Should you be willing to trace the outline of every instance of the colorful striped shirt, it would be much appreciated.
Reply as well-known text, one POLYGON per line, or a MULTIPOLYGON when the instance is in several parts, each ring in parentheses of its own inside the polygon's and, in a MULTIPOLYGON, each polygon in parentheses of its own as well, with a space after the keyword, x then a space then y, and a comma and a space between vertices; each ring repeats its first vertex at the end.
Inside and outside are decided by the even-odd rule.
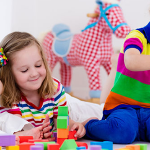
POLYGON ((60 82, 58 80, 54 79, 54 84, 56 88, 56 91, 52 98, 43 99, 43 98, 40 99, 40 103, 39 107, 36 106, 27 100, 25 96, 22 96, 22 98, 20 102, 14 107, 10 109, 1 107, 0 109, 0 113, 6 111, 10 113, 17 114, 21 114, 22 118, 23 118, 32 124, 36 127, 42 125, 45 118, 45 115, 48 114, 50 119, 50 123, 53 127, 54 121, 53 123, 53 118, 57 118, 58 112, 58 106, 66 106, 67 102, 66 103, 66 98, 64 88, 60 82))
POLYGON ((113 111, 120 108, 124 108, 129 107, 138 108, 142 107, 146 108, 150 108, 150 70, 144 71, 131 71, 127 69, 124 63, 124 52, 130 48, 135 48, 140 51, 141 55, 150 55, 150 21, 147 26, 134 30, 131 31, 127 36, 124 43, 119 55, 117 69, 114 85, 111 91, 106 100, 103 113, 104 115, 103 119, 104 119, 113 111))

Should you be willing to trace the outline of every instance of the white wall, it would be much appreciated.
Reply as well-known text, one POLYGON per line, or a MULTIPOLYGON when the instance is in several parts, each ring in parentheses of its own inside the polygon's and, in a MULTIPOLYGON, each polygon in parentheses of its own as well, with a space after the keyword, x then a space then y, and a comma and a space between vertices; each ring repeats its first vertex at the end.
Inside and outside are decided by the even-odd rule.
POLYGON ((0 41, 1 41, 3 37, 7 34, 11 32, 12 23, 11 25, 12 18, 11 13, 12 15, 12 0, 0 0, 0 7, 1 5, 0 12, 0 41))
MULTIPOLYGON (((37 37, 41 34, 39 33, 50 31, 54 24, 59 23, 64 23, 70 26, 73 33, 77 33, 81 31, 86 25, 89 19, 86 16, 87 13, 92 13, 96 6, 95 0, 23 0, 0 0, 1 7, 2 13, 0 13, 1 19, 1 25, 0 32, 1 30, 0 39, 1 41, 2 37, 11 31, 24 31, 29 32, 37 37)), ((122 8, 126 21, 130 25, 132 29, 139 27, 145 26, 149 22, 150 18, 149 10, 150 6, 150 0, 121 0, 120 5, 122 8)), ((73 69, 73 75, 72 86, 74 94, 82 98, 89 98, 88 91, 88 81, 87 76, 83 68, 84 67, 77 67, 73 69)), ((115 49, 120 49, 124 39, 118 39, 113 36, 113 44, 115 49)), ((108 77, 103 69, 101 73, 102 81, 103 85, 108 77)), ((53 75, 59 79, 59 65, 57 65, 54 70, 53 75)))

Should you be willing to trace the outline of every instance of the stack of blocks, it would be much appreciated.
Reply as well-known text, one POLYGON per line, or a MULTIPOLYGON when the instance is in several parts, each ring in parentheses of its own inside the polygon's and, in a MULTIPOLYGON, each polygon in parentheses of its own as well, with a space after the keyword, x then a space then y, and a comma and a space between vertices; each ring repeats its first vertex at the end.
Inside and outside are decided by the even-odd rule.
POLYGON ((68 111, 68 107, 66 106, 59 106, 58 109, 57 125, 57 143, 59 143, 61 145, 64 141, 64 140, 68 139, 69 133, 69 120, 68 111))

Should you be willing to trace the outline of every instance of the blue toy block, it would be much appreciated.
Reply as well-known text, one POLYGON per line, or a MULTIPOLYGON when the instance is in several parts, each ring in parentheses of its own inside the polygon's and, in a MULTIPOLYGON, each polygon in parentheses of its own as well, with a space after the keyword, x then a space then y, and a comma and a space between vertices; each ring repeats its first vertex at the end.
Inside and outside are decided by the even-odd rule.
POLYGON ((102 142, 90 142, 90 145, 100 145, 102 148, 103 149, 113 150, 113 142, 109 141, 104 141, 102 142))
POLYGON ((86 150, 86 147, 76 147, 76 150, 86 150))
POLYGON ((0 146, 15 146, 16 140, 16 136, 14 135, 0 135, 0 146))

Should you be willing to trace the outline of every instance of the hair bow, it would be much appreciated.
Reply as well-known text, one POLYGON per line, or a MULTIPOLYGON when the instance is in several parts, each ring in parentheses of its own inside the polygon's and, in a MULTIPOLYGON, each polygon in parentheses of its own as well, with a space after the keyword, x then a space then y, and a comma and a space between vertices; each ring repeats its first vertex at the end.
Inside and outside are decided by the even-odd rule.
POLYGON ((2 66, 6 65, 6 61, 8 61, 8 60, 4 53, 3 48, 0 48, 0 65, 2 66))

